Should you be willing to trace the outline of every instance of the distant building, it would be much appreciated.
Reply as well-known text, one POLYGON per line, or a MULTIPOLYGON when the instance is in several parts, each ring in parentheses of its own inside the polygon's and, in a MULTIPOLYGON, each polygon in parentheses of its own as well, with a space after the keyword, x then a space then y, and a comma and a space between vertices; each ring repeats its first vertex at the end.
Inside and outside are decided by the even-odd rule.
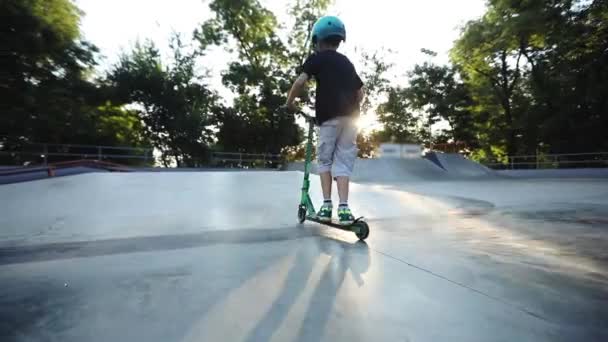
POLYGON ((414 158, 420 158, 422 154, 422 148, 420 145, 412 144, 401 144, 385 143, 381 144, 378 150, 379 158, 399 158, 403 159, 414 158))

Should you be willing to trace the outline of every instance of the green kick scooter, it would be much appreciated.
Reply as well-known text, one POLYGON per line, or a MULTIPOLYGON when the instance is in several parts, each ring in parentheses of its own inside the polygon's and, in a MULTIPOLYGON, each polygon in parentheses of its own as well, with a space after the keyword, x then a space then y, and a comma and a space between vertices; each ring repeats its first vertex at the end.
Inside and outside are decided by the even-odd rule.
POLYGON ((314 118, 300 113, 308 123, 308 132, 306 149, 305 164, 304 177, 301 196, 301 201, 298 210, 298 217, 299 223, 303 223, 307 220, 343 230, 354 232, 360 240, 365 240, 369 234, 369 227, 362 217, 357 218, 352 224, 346 225, 340 224, 334 220, 330 221, 322 221, 318 219, 315 209, 309 194, 310 180, 309 181, 312 155, 313 134, 314 126, 314 118))

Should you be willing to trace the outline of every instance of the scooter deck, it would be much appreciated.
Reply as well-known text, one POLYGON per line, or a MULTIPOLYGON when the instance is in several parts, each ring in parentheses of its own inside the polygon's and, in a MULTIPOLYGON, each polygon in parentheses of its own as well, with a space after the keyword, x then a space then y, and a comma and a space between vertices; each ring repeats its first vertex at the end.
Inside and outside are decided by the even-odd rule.
POLYGON ((330 221, 324 221, 315 216, 306 216, 306 220, 314 222, 343 230, 347 231, 356 232, 356 229, 353 229, 358 225, 356 224, 364 219, 363 217, 358 218, 352 223, 348 225, 344 225, 333 219, 330 221))

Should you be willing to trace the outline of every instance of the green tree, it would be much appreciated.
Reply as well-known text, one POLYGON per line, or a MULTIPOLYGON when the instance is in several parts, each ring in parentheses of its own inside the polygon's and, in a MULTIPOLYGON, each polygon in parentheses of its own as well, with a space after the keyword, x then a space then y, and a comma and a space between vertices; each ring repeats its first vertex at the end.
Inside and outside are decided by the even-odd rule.
POLYGON ((288 12, 291 18, 294 22, 288 36, 287 45, 289 52, 290 59, 298 63, 293 71, 295 76, 300 73, 299 67, 305 60, 312 51, 311 38, 312 27, 316 21, 323 15, 325 11, 332 2, 331 0, 293 0, 288 12))
POLYGON ((132 104, 139 108, 140 117, 145 126, 145 133, 156 148, 162 152, 162 161, 167 166, 172 160, 179 166, 200 166, 208 161, 209 147, 214 140, 213 128, 216 123, 216 114, 221 111, 216 93, 210 90, 196 71, 196 62, 199 55, 198 51, 188 52, 189 47, 183 43, 181 37, 177 35, 171 39, 170 46, 173 53, 170 63, 164 65, 158 50, 152 42, 138 43, 131 52, 122 56, 119 62, 108 75, 108 86, 115 91, 114 97, 120 102, 132 104))
POLYGON ((97 125, 97 143, 103 145, 107 142, 114 142, 118 145, 122 146, 141 147, 149 147, 148 142, 144 134, 145 128, 137 110, 127 109, 123 106, 114 105, 109 101, 105 104, 100 106, 95 110, 99 113, 97 125))
POLYGON ((377 112, 379 122, 383 125, 383 129, 375 134, 376 139, 382 142, 405 143, 421 143, 421 139, 418 128, 419 126, 419 120, 412 112, 409 107, 407 100, 407 91, 400 87, 393 87, 388 90, 387 98, 385 102, 381 103, 378 107, 377 112))
POLYGON ((423 132, 430 132, 431 126, 442 120, 446 120, 450 127, 442 136, 438 136, 437 139, 463 142, 472 147, 477 147, 476 134, 471 110, 472 100, 466 85, 462 82, 456 69, 450 66, 441 66, 426 62, 421 65, 416 65, 409 74, 409 84, 404 90, 404 98, 409 109, 414 112, 422 114, 423 120, 422 124, 423 132))
POLYGON ((281 40, 279 33, 281 29, 274 14, 265 8, 256 0, 242 0, 238 1, 214 0, 209 6, 216 16, 203 24, 197 32, 197 36, 203 50, 209 45, 224 45, 236 54, 237 59, 229 63, 228 69, 223 76, 223 82, 236 96, 233 105, 221 114, 219 119, 218 144, 223 150, 232 151, 263 152, 278 153, 288 146, 297 146, 302 138, 302 130, 296 125, 294 116, 284 112, 281 108, 285 101, 286 94, 296 74, 297 67, 301 64, 308 51, 307 41, 309 29, 321 10, 326 7, 329 1, 295 1, 289 12, 295 16, 293 29, 285 34, 288 38, 286 43, 281 40))
POLYGON ((2 0, 0 4, 1 19, 0 24, 0 40, 4 54, 0 60, 0 96, 2 100, 0 118, 0 141, 2 149, 19 150, 25 145, 35 142, 94 144, 114 145, 121 144, 131 145, 141 143, 140 137, 135 130, 142 128, 126 120, 118 120, 117 114, 128 116, 127 112, 115 111, 109 112, 105 106, 106 101, 95 83, 91 79, 97 48, 81 38, 79 30, 80 10, 70 0, 2 0), (123 133, 117 135, 108 130, 116 130, 123 133))
POLYGON ((362 133, 357 137, 357 142, 360 158, 368 158, 373 157, 376 150, 382 142, 409 142, 417 139, 413 130, 415 118, 402 105, 400 101, 402 93, 401 88, 392 87, 387 75, 394 65, 385 61, 385 57, 393 51, 382 49, 375 51, 361 51, 362 66, 360 74, 364 84, 364 90, 365 96, 361 104, 361 115, 370 115, 374 109, 379 122, 383 124, 383 129, 377 131, 362 133))
POLYGON ((373 52, 367 51, 361 51, 362 69, 360 72, 364 85, 365 96, 361 104, 361 111, 364 115, 366 114, 381 102, 381 98, 386 95, 390 87, 390 81, 387 77, 387 74, 394 65, 385 61, 385 55, 392 52, 389 50, 381 49, 373 52))
POLYGON ((79 111, 86 101, 85 97, 93 90, 84 80, 84 75, 94 63, 93 55, 96 48, 80 40, 78 25, 80 12, 69 0, 37 1, 33 0, 25 1, 9 0, 0 2, 0 9, 3 18, 0 24, 0 39, 3 51, 11 52, 3 55, 0 66, 0 89, 3 101, 0 119, 1 134, 26 138, 56 141, 77 132, 81 117, 79 111))
POLYGON ((491 8, 480 20, 469 22, 466 26, 461 37, 457 40, 452 51, 452 61, 464 71, 465 81, 472 92, 475 100, 481 104, 479 116, 487 115, 489 125, 484 128, 491 137, 487 143, 503 146, 507 154, 514 155, 518 151, 516 139, 518 131, 517 122, 517 112, 514 108, 514 97, 521 84, 521 61, 522 53, 518 48, 518 42, 515 36, 505 34, 502 28, 503 18, 491 8))
POLYGON ((378 140, 379 136, 376 132, 371 132, 371 134, 365 135, 360 133, 357 137, 358 157, 361 158, 373 158, 378 147, 380 143, 378 140))
POLYGON ((468 23, 452 51, 452 59, 463 71, 465 82, 473 94, 475 120, 479 127, 480 142, 484 145, 486 155, 495 154, 535 153, 541 145, 547 151, 556 153, 604 150, 608 143, 605 132, 607 126, 605 93, 607 92, 608 66, 606 51, 608 46, 607 3, 603 1, 562 0, 548 1, 491 0, 486 13, 481 19, 468 23))
POLYGON ((526 58, 530 68, 529 87, 531 96, 535 99, 532 106, 533 114, 530 119, 530 126, 534 128, 535 140, 529 139, 530 143, 542 143, 554 152, 604 151, 608 146, 605 130, 608 125, 608 118, 604 114, 608 108, 604 98, 608 88, 608 57, 606 53, 608 46, 608 4, 604 1, 556 1, 552 6, 546 4, 518 6, 498 2, 496 6, 504 11, 511 11, 528 18, 541 18, 540 23, 534 26, 535 30, 523 30, 524 23, 516 26, 522 42, 520 49, 526 58))

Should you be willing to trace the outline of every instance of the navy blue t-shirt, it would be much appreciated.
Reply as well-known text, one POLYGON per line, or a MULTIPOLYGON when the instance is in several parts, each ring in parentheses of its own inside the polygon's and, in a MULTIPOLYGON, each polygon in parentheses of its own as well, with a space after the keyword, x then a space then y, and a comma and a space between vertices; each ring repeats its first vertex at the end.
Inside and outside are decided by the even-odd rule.
POLYGON ((359 105, 356 100, 357 91, 363 86, 363 84, 354 67, 347 57, 334 50, 325 50, 314 54, 308 57, 302 68, 306 74, 315 78, 317 84, 315 105, 317 122, 319 125, 328 120, 341 116, 359 116, 359 105))

